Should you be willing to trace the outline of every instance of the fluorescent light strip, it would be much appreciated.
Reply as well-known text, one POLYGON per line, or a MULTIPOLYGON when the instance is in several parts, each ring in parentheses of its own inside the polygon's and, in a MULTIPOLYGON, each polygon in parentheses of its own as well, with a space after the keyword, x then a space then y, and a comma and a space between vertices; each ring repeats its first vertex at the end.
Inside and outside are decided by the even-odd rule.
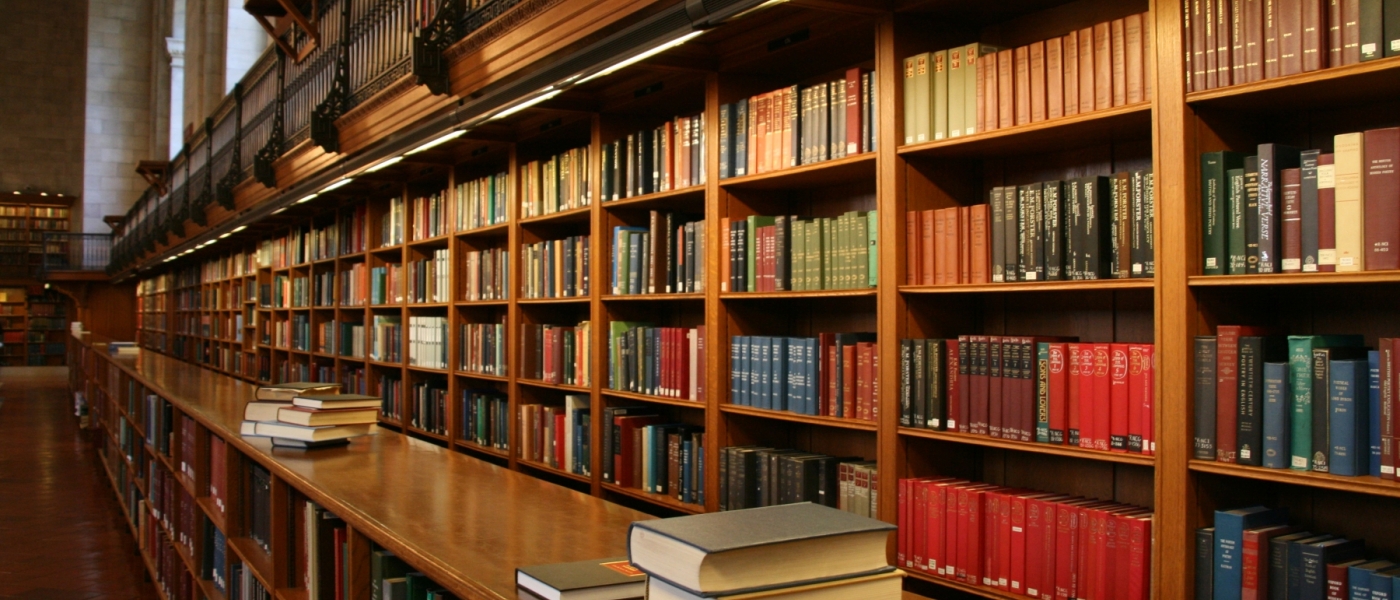
POLYGON ((367 173, 372 173, 396 164, 404 159, 403 155, 382 161, 362 172, 367 173))
POLYGON ((274 215, 279 214, 285 211, 288 207, 284 206, 272 212, 271 215, 274 215))
MULTIPOLYGON (((323 188, 313 196, 331 191, 347 185, 353 181, 353 178, 348 178, 348 177, 323 188)), ((304 199, 298 203, 307 200, 304 199)))
POLYGON ((298 200, 295 204, 301 204, 309 201, 315 198, 320 194, 317 193, 312 193, 298 200))
POLYGON ((226 232, 218 237, 218 239, 224 239, 232 235, 232 232, 226 232))
POLYGON ((403 154, 405 156, 424 151, 452 140, 465 134, 466 130, 456 130, 451 132, 419 146, 403 154))
POLYGON ((578 84, 582 84, 597 78, 605 76, 670 49, 679 46, 692 39, 704 33, 704 30, 692 32, 673 41, 665 43, 608 67, 579 81, 578 84))
POLYGON ((241 226, 237 227, 230 232, 232 233, 237 233, 247 229, 247 225, 239 225, 241 226))
POLYGON ((526 101, 517 104, 499 112, 491 116, 488 120, 493 120, 503 118, 548 100, 560 94, 563 90, 554 90, 526 101))

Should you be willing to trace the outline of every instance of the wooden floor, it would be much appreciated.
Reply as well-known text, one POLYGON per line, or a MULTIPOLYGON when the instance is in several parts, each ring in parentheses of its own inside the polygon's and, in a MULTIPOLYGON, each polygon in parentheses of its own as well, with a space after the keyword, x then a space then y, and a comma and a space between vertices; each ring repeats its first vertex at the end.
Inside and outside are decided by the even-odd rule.
POLYGON ((98 460, 89 433, 78 430, 67 388, 67 369, 62 367, 0 367, 0 500, 0 599, 88 600, 142 600, 158 598, 154 585, 149 582, 128 526, 123 522, 119 505, 98 460))

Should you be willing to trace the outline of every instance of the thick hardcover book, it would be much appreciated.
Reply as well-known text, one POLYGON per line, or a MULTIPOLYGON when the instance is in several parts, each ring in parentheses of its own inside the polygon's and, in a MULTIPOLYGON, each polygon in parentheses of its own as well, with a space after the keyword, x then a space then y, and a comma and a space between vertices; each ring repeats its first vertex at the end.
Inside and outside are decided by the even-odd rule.
POLYGON ((1364 134, 1364 225, 1366 261, 1366 270, 1391 270, 1400 268, 1400 127, 1367 130, 1364 134))
POLYGON ((1396 400, 1400 375, 1397 371, 1396 356, 1397 338, 1378 338, 1379 351, 1378 394, 1379 410, 1373 412, 1378 418, 1379 425, 1380 461, 1378 476, 1384 479, 1392 480, 1396 479, 1396 428, 1397 422, 1396 400))
POLYGON ((1063 181, 1047 181, 1042 184, 1040 217, 1041 225, 1041 239, 1043 251, 1044 280, 1065 280, 1064 223, 1062 209, 1064 205, 1063 200, 1063 181))
POLYGON ((1015 85, 1016 81, 1015 72, 1014 50, 1006 49, 996 53, 996 72, 998 127, 1002 129, 1011 127, 1016 124, 1015 111, 1016 92, 1015 85))
POLYGON ((1369 365, 1365 358, 1357 360, 1332 360, 1329 398, 1329 444, 1328 471, 1336 475, 1355 476, 1369 474, 1370 451, 1369 442, 1369 365))
POLYGON ((1111 26, 1110 22, 1102 22, 1093 25, 1093 110, 1102 110, 1113 107, 1113 60, 1111 26))
POLYGON ((1380 365, 1381 353, 1372 349, 1368 354, 1368 393, 1365 398, 1365 402, 1368 414, 1367 421, 1367 435, 1369 455, 1367 474, 1377 478, 1381 477, 1382 452, 1381 447, 1383 442, 1381 422, 1383 417, 1381 391, 1381 369, 1380 365))
POLYGON ((1244 213, 1243 217, 1245 237, 1246 267, 1246 273, 1259 273, 1259 161, 1256 155, 1246 156, 1243 162, 1244 180, 1244 213))
POLYGON ((1314 537, 1311 532, 1300 531, 1276 536, 1270 539, 1268 553, 1269 558, 1268 577, 1268 596, 1260 596, 1269 600, 1288 600, 1288 575, 1289 553, 1293 543, 1302 540, 1314 537))
POLYGON ((1289 394, 1289 362, 1265 362, 1263 372, 1263 447, 1262 466, 1267 468, 1282 469, 1288 468, 1291 451, 1289 417, 1291 410, 1289 394))
POLYGON ((922 88, 920 100, 917 106, 921 110, 932 110, 932 118, 922 117, 930 122, 928 135, 930 140, 939 140, 949 138, 949 93, 950 87, 948 63, 949 50, 941 50, 930 54, 930 84, 922 88))
POLYGON ((1384 32, 1383 0, 1360 0, 1358 6, 1359 12, 1357 16, 1359 60, 1364 61, 1376 60, 1384 56, 1383 46, 1385 37, 1384 32))
POLYGON ((1260 506, 1246 508, 1215 512, 1215 532, 1213 588, 1212 600, 1241 600, 1242 579, 1242 555, 1245 530, 1287 524, 1287 511, 1283 509, 1270 509, 1260 506))
POLYGON ((1079 113, 1079 88, 1080 82, 1079 65, 1080 58, 1079 53, 1078 32, 1072 31, 1061 38, 1064 74, 1063 81, 1063 108, 1065 116, 1071 116, 1079 113))
POLYGON ((1124 19, 1115 19, 1109 22, 1111 74, 1112 87, 1111 92, 1111 100, 1112 106, 1121 106, 1127 103, 1127 58, 1125 24, 1124 19))
POLYGON ((1296 527, 1285 525, 1275 525, 1261 528, 1245 529, 1243 537, 1241 580, 1242 600, 1264 600, 1269 598, 1271 559, 1270 555, 1271 539, 1298 531, 1296 527))
POLYGON ((1083 227, 1081 234, 1084 243, 1079 246, 1082 264, 1081 270, 1083 279, 1100 279, 1109 277, 1111 265, 1109 258, 1109 220, 1111 216, 1109 197, 1109 178, 1104 176, 1080 178, 1083 227))
POLYGON ((1217 328, 1217 340, 1216 443, 1216 455, 1219 462, 1236 463, 1238 446, 1237 430, 1240 387, 1240 360, 1239 343, 1241 338, 1247 336, 1263 336, 1267 333, 1264 329, 1256 327, 1222 325, 1217 328))
MULTIPOLYGON (((1330 472, 1330 455, 1333 448, 1331 432, 1333 385, 1335 378, 1332 374, 1332 368, 1337 361, 1360 360, 1363 366, 1361 370, 1364 376, 1366 371, 1364 367, 1367 352, 1364 347, 1349 346, 1345 347, 1315 347, 1312 351, 1312 381, 1311 466, 1313 471, 1330 472)), ((1362 387, 1367 388, 1364 377, 1362 387)))
POLYGON ((1365 561, 1355 563, 1348 567, 1347 580, 1350 594, 1346 596, 1346 600, 1369 600, 1373 597, 1371 583, 1373 574, 1378 571, 1394 567, 1395 563, 1388 560, 1380 559, 1381 560, 1365 561))
POLYGON ((1302 21, 1301 0, 1290 0, 1286 1, 1272 0, 1277 20, 1277 35, 1279 52, 1278 73, 1281 77, 1302 72, 1302 21))
POLYGON ((588 598, 611 598, 622 599, 639 598, 645 595, 646 576, 627 562, 625 558, 607 559, 517 568, 517 585, 542 597, 569 597, 574 594, 589 594, 588 598))
POLYGON ((1383 29, 1383 55, 1387 57, 1400 55, 1400 5, 1394 0, 1386 0, 1383 7, 1384 24, 1383 29))
POLYGON ((1196 529, 1195 578, 1195 597, 1199 599, 1211 598, 1213 594, 1215 527, 1196 529))
POLYGON ((1326 153, 1318 155, 1317 180, 1317 225, 1318 235, 1317 272, 1332 272, 1336 270, 1337 259, 1336 246, 1335 195, 1335 176, 1334 153, 1326 153))
POLYGON ((1298 168, 1300 150, 1279 144, 1267 143, 1258 145, 1258 195, 1259 273, 1279 273, 1281 267, 1280 254, 1282 249, 1281 222, 1280 218, 1282 190, 1281 175, 1284 169, 1298 168))
POLYGON ((1302 272, 1302 233, 1303 229, 1301 203, 1301 170, 1297 168, 1283 169, 1280 174, 1280 180, 1282 187, 1281 203, 1282 209, 1282 220, 1280 266, 1281 272, 1302 272))
POLYGON ((1289 366, 1289 410, 1291 417, 1289 440, 1290 444, 1289 467, 1296 470, 1310 470, 1312 453, 1313 401, 1313 372, 1312 353, 1314 348, 1331 347, 1360 346, 1363 342, 1361 336, 1288 336, 1289 366))
POLYGON ((1216 375, 1217 360, 1216 353, 1217 340, 1215 336, 1196 336, 1194 344, 1195 383, 1194 406, 1194 458, 1202 460, 1216 460, 1216 401, 1217 384, 1216 375))
POLYGON ((1032 112, 1031 106, 1032 102, 1030 52, 1030 46, 1020 46, 1012 49, 1013 75, 1015 79, 1013 86, 1014 100, 1014 125, 1024 125, 1030 123, 1032 112))
POLYGON ((1318 160, 1321 153, 1317 150, 1307 150, 1300 154, 1299 218, 1300 224, 1299 242, 1301 255, 1300 264, 1301 272, 1316 272, 1318 265, 1319 232, 1318 215, 1318 160))
POLYGON ((1046 108, 1045 118, 1050 119, 1060 118, 1065 115, 1065 63, 1066 59, 1063 42, 1063 37, 1056 37, 1044 41, 1045 70, 1046 78, 1045 90, 1046 108))
POLYGON ((1357 132, 1337 135, 1334 139, 1334 176, 1335 218, 1337 271, 1346 272, 1367 270, 1364 231, 1367 216, 1365 212, 1365 167, 1363 145, 1364 133, 1357 132))
POLYGON ((1364 541, 1336 538, 1313 543, 1300 544, 1300 550, 1302 565, 1298 598, 1324 598, 1326 591, 1326 565, 1363 558, 1365 553, 1364 541))
POLYGON ((1280 42, 1280 7, 1283 0, 1263 0, 1262 4, 1264 13, 1263 20, 1264 42, 1263 48, 1264 78, 1269 79, 1280 76, 1279 58, 1281 53, 1280 42))
POLYGON ((1264 79, 1264 40, 1265 36, 1263 4, 1265 0, 1241 0, 1241 18, 1244 24, 1242 34, 1245 40, 1245 78, 1244 83, 1260 81, 1264 79))
POLYGON ((1110 177, 1111 224, 1110 247, 1110 275, 1114 278, 1125 279, 1131 277, 1132 270, 1131 237, 1133 218, 1133 200, 1131 180, 1131 173, 1119 172, 1110 177))
POLYGON ((1020 250, 1022 221, 1020 211, 1021 197, 1024 186, 1006 186, 1003 190, 1003 228, 1004 258, 1003 273, 1004 281, 1011 282, 1023 280, 1022 258, 1020 250))
POLYGON ((1229 180, 1226 176, 1230 169, 1238 169, 1245 158, 1241 153, 1226 151, 1201 153, 1201 240, 1204 260, 1203 273, 1209 276, 1224 276, 1226 264, 1226 247, 1228 243, 1228 200, 1229 180))
POLYGON ((1248 254, 1245 223, 1246 203, 1245 170, 1241 168, 1227 170, 1226 177, 1228 183, 1227 206, 1227 220, 1224 226, 1226 230, 1226 273, 1232 275, 1247 274, 1248 254))
POLYGON ((1203 7, 1202 18, 1197 24, 1204 32, 1202 41, 1204 46, 1204 88, 1197 89, 1212 89, 1220 87, 1218 78, 1219 66, 1218 45, 1217 38, 1219 33, 1216 21, 1220 0, 1202 0, 1203 7))
POLYGON ((1095 110, 1096 84, 1096 49, 1095 30, 1091 27, 1086 27, 1079 30, 1077 36, 1078 64, 1077 69, 1079 77, 1078 94, 1078 113, 1087 113, 1095 110))
POLYGON ((922 398, 926 398, 926 408, 923 412, 925 420, 923 425, 930 429, 940 430, 945 428, 945 422, 948 417, 947 404, 947 388, 948 358, 946 354, 947 345, 946 340, 934 339, 921 342, 925 347, 921 365, 925 367, 925 384, 919 393, 922 398))
POLYGON ((1327 38, 1324 3, 1328 0, 1301 0, 1301 31, 1302 71, 1307 72, 1318 70, 1326 66, 1326 42, 1327 38))
POLYGON ((1230 79, 1232 83, 1237 84, 1246 83, 1246 60, 1245 19, 1243 14, 1244 0, 1226 0, 1230 13, 1230 24, 1229 33, 1230 53, 1229 57, 1230 71, 1230 79))
POLYGON ((991 217, 991 230, 990 234, 991 246, 991 282, 998 282, 1008 281, 1005 277, 1005 264, 1006 260, 1005 249, 1005 215, 1002 195, 1006 193, 1006 187, 994 187, 990 193, 989 201, 991 217))
POLYGON ((1263 463, 1263 417, 1264 363, 1270 361, 1281 361, 1287 352, 1282 337, 1240 336, 1238 346, 1239 361, 1236 434, 1238 464, 1258 466, 1263 463))

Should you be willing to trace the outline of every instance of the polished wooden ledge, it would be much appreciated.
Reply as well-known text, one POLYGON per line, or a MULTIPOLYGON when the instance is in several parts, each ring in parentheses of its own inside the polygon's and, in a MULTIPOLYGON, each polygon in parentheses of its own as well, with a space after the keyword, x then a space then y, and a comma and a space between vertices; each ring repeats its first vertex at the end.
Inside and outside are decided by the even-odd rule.
MULTIPOLYGON (((628 524, 651 516, 395 432, 380 429, 377 435, 358 438, 347 446, 309 452, 272 447, 268 438, 245 438, 238 434, 244 405, 254 397, 255 385, 144 349, 138 357, 110 357, 101 346, 94 352, 123 370, 154 393, 170 401, 234 447, 404 560, 462 599, 516 599, 515 570, 518 566, 575 561, 626 555, 628 524)), ((84 345, 107 340, 85 335, 84 345)))

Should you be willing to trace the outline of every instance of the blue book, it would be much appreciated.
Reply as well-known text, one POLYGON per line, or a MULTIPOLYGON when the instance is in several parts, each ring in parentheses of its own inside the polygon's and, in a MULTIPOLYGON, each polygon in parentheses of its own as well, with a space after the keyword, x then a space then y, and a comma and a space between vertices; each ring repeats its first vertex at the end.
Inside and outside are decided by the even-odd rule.
POLYGON ((770 392, 771 388, 771 338, 764 336, 755 338, 756 342, 753 353, 757 366, 757 395, 755 404, 757 408, 768 409, 772 408, 770 392))
POLYGON ((1370 577, 1371 593, 1371 600, 1393 600, 1397 597, 1394 594, 1396 580, 1400 579, 1400 567, 1391 567, 1386 569, 1372 572, 1370 577))
POLYGON ((805 340, 801 338, 790 338, 788 342, 789 379, 788 402, 788 410, 805 415, 805 403, 803 394, 804 376, 804 367, 803 358, 805 347, 805 340))
POLYGON ((691 462, 694 456, 693 447, 693 443, 689 435, 682 436, 681 447, 680 483, 680 490, 678 490, 677 498, 683 502, 693 502, 690 489, 692 483, 690 479, 691 467, 691 462))
POLYGON ((773 364, 772 373, 772 409, 785 411, 789 410, 788 398, 789 390, 789 352, 788 347, 789 339, 785 337, 772 337, 771 359, 773 364))
POLYGON ((1371 574, 1376 571, 1394 567, 1395 563, 1388 560, 1376 560, 1348 567, 1348 600, 1371 600, 1371 574))
POLYGON ((821 366, 819 362, 820 353, 819 348, 819 340, 815 338, 808 338, 804 361, 807 369, 807 410, 810 415, 818 415, 820 411, 820 398, 821 366))
POLYGON ((742 346, 741 342, 742 336, 731 336, 730 359, 730 366, 731 370, 730 385, 730 403, 742 406, 743 402, 741 391, 741 385, 742 377, 739 375, 741 362, 740 354, 742 346))
POLYGON ((1289 552, 1294 542, 1316 536, 1312 532, 1301 531, 1270 538, 1269 543, 1269 559, 1268 580, 1269 600, 1287 600, 1289 588, 1289 552))
POLYGON ((732 177, 733 135, 733 104, 722 104, 719 113, 720 122, 719 161, 719 178, 724 179, 732 177))
POLYGON ((1286 599, 1293 599, 1302 598, 1301 593, 1303 581, 1303 546, 1337 538, 1327 533, 1313 537, 1294 541, 1289 544, 1287 580, 1287 592, 1286 599))
POLYGON ((1244 530, 1287 523, 1287 509, 1271 509, 1261 506, 1253 507, 1215 512, 1215 544, 1213 585, 1214 589, 1213 600, 1240 600, 1242 581, 1241 567, 1242 563, 1243 535, 1244 530))
POLYGON ((1329 438, 1331 446, 1328 459, 1330 472, 1335 475, 1350 476, 1364 475, 1369 472, 1369 408, 1367 400, 1369 393, 1369 370, 1366 360, 1332 360, 1331 365, 1331 382, 1329 396, 1330 413, 1329 420, 1329 438))
POLYGON ((1265 362, 1264 366, 1263 389, 1263 451, 1262 466, 1267 468, 1284 469, 1288 467, 1290 447, 1289 436, 1290 432, 1288 382, 1289 364, 1285 362, 1265 362))
POLYGON ((1363 540, 1349 540, 1342 538, 1335 538, 1301 546, 1302 572, 1302 580, 1300 586, 1300 598, 1325 598, 1327 586, 1326 568, 1328 564, 1345 562, 1363 557, 1365 552, 1365 544, 1363 540))
POLYGON ((1382 452, 1381 423, 1380 363, 1380 351, 1368 351, 1368 365, 1369 389, 1368 404, 1369 412, 1368 416, 1369 466, 1369 475, 1376 477, 1381 477, 1381 456, 1382 452))
POLYGON ((748 154, 747 141, 747 130, 749 106, 748 105, 748 98, 738 100, 735 104, 732 133, 734 141, 733 163, 734 165, 733 176, 743 176, 747 174, 747 158, 748 154))

